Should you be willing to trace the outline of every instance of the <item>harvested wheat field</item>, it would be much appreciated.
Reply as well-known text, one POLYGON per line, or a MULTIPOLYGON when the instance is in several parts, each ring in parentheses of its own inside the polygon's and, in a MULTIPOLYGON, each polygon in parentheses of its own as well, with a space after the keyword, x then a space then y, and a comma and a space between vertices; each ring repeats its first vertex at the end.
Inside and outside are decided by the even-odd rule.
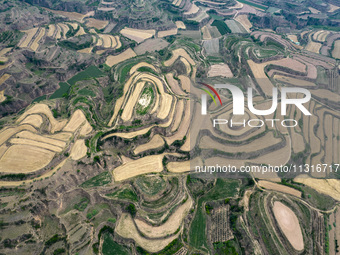
POLYGON ((249 20, 247 15, 239 15, 234 19, 237 21, 243 26, 248 33, 252 32, 250 30, 250 29, 252 26, 251 22, 249 20))
POLYGON ((88 54, 92 53, 93 47, 88 47, 90 48, 86 48, 76 51, 80 53, 84 53, 88 54))
POLYGON ((273 190, 280 192, 286 193, 297 197, 301 197, 301 192, 295 189, 291 188, 287 186, 281 185, 273 182, 262 180, 261 179, 258 183, 258 185, 266 189, 273 190))
POLYGON ((49 144, 32 140, 30 139, 17 138, 13 138, 9 140, 9 143, 13 144, 24 145, 28 145, 33 147, 37 147, 49 150, 54 152, 59 153, 63 150, 63 148, 49 144))
POLYGON ((6 96, 4 94, 5 90, 1 90, 3 91, 0 91, 0 103, 6 100, 6 96))
POLYGON ((0 172, 9 173, 27 173, 34 172, 46 166, 53 158, 55 154, 54 152, 41 148, 33 146, 27 145, 13 145, 7 149, 7 150, 0 160, 0 172), (18 155, 22 155, 19 158, 18 155))
POLYGON ((37 51, 37 50, 39 46, 39 42, 45 34, 45 28, 41 28, 38 35, 36 37, 32 43, 30 47, 33 51, 37 51))
POLYGON ((66 24, 62 23, 57 24, 59 25, 61 29, 63 34, 63 38, 66 39, 66 35, 69 30, 69 28, 66 24))
POLYGON ((23 130, 28 130, 32 132, 37 132, 35 131, 37 130, 30 125, 24 124, 17 127, 13 127, 2 129, 0 133, 0 145, 4 144, 10 137, 23 130))
POLYGON ((36 141, 52 145, 62 148, 64 148, 66 145, 67 144, 63 141, 58 140, 47 137, 33 133, 29 131, 21 131, 21 132, 16 134, 16 137, 24 139, 27 139, 36 141))
POLYGON ((9 74, 3 74, 0 78, 0 85, 2 85, 5 81, 11 77, 11 75, 9 74))
POLYGON ((209 40, 213 38, 211 36, 209 30, 207 27, 207 26, 204 26, 204 28, 203 26, 201 30, 203 35, 203 40, 209 40))
POLYGON ((57 27, 53 24, 51 24, 48 26, 48 30, 47 35, 48 37, 52 37, 54 35, 56 28, 57 27))
POLYGON ((291 35, 293 34, 287 36, 289 40, 290 39, 292 42, 296 43, 299 43, 298 38, 296 35, 291 35))
POLYGON ((332 52, 332 56, 335 58, 340 59, 340 40, 336 40, 338 41, 335 41, 334 46, 334 50, 332 52))
POLYGON ((65 17, 71 19, 69 20, 74 20, 79 22, 82 23, 83 21, 83 17, 84 19, 85 15, 75 12, 71 12, 59 11, 46 8, 43 7, 43 9, 44 9, 55 14, 57 14, 65 17))
POLYGON ((329 4, 330 9, 329 10, 328 12, 334 12, 339 9, 340 9, 340 7, 332 4, 329 4))
POLYGON ((318 43, 311 41, 311 38, 310 40, 305 48, 308 51, 316 53, 319 53, 320 49, 322 45, 321 43, 318 43))
POLYGON ((161 38, 172 35, 176 35, 178 31, 178 29, 176 28, 172 28, 174 29, 162 31, 158 31, 157 35, 160 39, 161 38))
POLYGON ((75 132, 86 120, 86 118, 84 114, 81 110, 77 109, 72 115, 69 121, 65 127, 64 126, 63 131, 70 132, 75 132))
POLYGON ((164 141, 162 137, 158 134, 154 135, 151 140, 145 144, 140 145, 134 150, 134 154, 136 154, 136 155, 144 152, 148 150, 152 150, 155 149, 160 148, 164 145, 164 141))
POLYGON ((184 49, 180 48, 179 49, 173 50, 172 53, 172 57, 168 60, 164 62, 165 67, 166 66, 170 66, 180 57, 184 57, 191 65, 195 65, 195 63, 193 59, 190 56, 184 49))
POLYGON ((76 36, 85 35, 86 33, 83 27, 81 25, 80 27, 76 34, 74 35, 76 36))
POLYGON ((151 69, 156 72, 157 72, 157 69, 152 65, 146 62, 142 62, 138 63, 137 65, 135 65, 131 68, 129 74, 130 72, 130 76, 131 75, 136 72, 139 68, 143 67, 147 67, 151 69))
POLYGON ((148 173, 156 172, 160 172, 164 169, 163 168, 162 162, 163 158, 166 154, 162 154, 160 155, 156 155, 148 156, 135 160, 129 162, 118 167, 113 170, 113 176, 115 181, 121 181, 140 175, 148 173))
POLYGON ((126 60, 137 56, 135 52, 130 48, 127 49, 127 50, 123 52, 118 55, 114 56, 108 56, 108 57, 105 63, 109 66, 111 67, 121 62, 126 60))
POLYGON ((179 100, 176 106, 176 109, 175 114, 173 120, 173 125, 172 123, 171 131, 172 133, 176 131, 178 128, 181 122, 184 111, 184 100, 182 99, 183 100, 179 100))
POLYGON ((185 23, 184 25, 183 21, 176 21, 175 23, 178 29, 182 29, 185 30, 186 28, 185 23))
POLYGON ((191 15, 197 13, 199 11, 199 7, 196 6, 195 3, 192 3, 190 9, 186 12, 184 12, 184 15, 191 15))
POLYGON ((176 81, 173 75, 173 73, 169 73, 167 74, 166 75, 166 80, 174 94, 181 95, 185 95, 185 94, 181 89, 179 85, 177 79, 176 81))
POLYGON ((155 30, 146 30, 129 28, 125 28, 120 31, 120 32, 122 35, 128 38, 137 42, 138 43, 140 43, 147 39, 152 37, 155 36, 156 32, 155 30))
POLYGON ((81 135, 79 136, 85 136, 92 132, 93 129, 91 125, 87 120, 84 125, 82 127, 79 134, 81 135))
POLYGON ((188 93, 190 92, 190 90, 191 82, 189 77, 183 75, 179 75, 178 78, 180 79, 180 83, 183 90, 184 91, 188 93))
POLYGON ((171 242, 178 237, 179 233, 176 234, 170 237, 168 237, 161 239, 148 239, 144 237, 143 237, 139 234, 133 219, 132 218, 130 214, 124 213, 123 213, 117 223, 115 230, 116 233, 124 238, 128 238, 132 239, 140 246, 144 249, 150 252, 157 252, 163 249, 171 242))
POLYGON ((21 48, 28 47, 29 44, 34 36, 37 32, 39 28, 37 27, 35 28, 34 28, 27 30, 21 31, 23 32, 27 35, 26 36, 23 41, 18 44, 19 47, 21 48))
POLYGON ((293 180, 296 182, 301 183, 314 189, 319 192, 329 196, 333 198, 338 201, 340 201, 340 180, 332 179, 321 179, 311 178, 305 175, 300 175, 293 180))
POLYGON ((188 213, 193 204, 193 201, 189 195, 188 198, 186 202, 178 207, 173 214, 170 215, 170 216, 165 223, 159 226, 153 226, 141 220, 137 219, 135 221, 137 227, 146 237, 151 238, 163 238, 171 235, 175 233, 177 229, 179 229, 181 226, 183 219, 188 213))
POLYGON ((104 29, 109 23, 109 21, 100 20, 92 18, 88 18, 88 20, 86 24, 87 27, 93 27, 99 30, 104 29))
POLYGON ((311 90, 311 92, 314 96, 319 97, 325 99, 327 99, 331 101, 336 102, 338 103, 340 100, 340 95, 325 89, 318 89, 316 90, 311 90))
POLYGON ((234 77, 228 65, 226 64, 220 63, 222 64, 216 64, 211 66, 208 72, 208 77, 215 77, 220 76, 230 78, 234 77))
POLYGON ((87 148, 85 144, 85 140, 81 139, 75 142, 71 150, 70 157, 74 160, 78 160, 86 156, 87 150, 87 148))
POLYGON ((131 119, 133 112, 134 108, 137 103, 141 93, 145 85, 145 82, 137 82, 133 91, 129 97, 125 105, 122 113, 121 118, 123 121, 127 121, 131 119))
POLYGON ((284 234, 290 243, 293 247, 295 249, 299 251, 304 249, 304 244, 303 237, 297 216, 295 214, 291 209, 282 203, 277 201, 275 202, 274 203, 273 210, 275 218, 281 230, 284 234))
POLYGON ((186 172, 193 171, 195 170, 195 166, 202 166, 203 164, 201 158, 197 157, 188 161, 176 162, 170 162, 167 164, 167 168, 169 172, 176 173, 182 173, 186 172))

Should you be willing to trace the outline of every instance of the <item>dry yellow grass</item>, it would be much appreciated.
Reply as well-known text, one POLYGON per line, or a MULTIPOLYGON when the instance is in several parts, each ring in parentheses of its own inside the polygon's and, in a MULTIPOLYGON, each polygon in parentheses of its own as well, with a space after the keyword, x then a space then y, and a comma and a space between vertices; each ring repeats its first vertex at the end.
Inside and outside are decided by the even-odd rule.
POLYGON ((247 15, 239 15, 234 19, 237 21, 243 26, 248 33, 250 32, 250 29, 252 26, 251 22, 249 20, 247 15))
POLYGON ((70 157, 74 160, 78 160, 86 156, 87 150, 87 148, 85 144, 85 140, 81 139, 80 139, 76 141, 72 148, 70 153, 70 157))
POLYGON ((109 21, 105 21, 92 18, 88 18, 88 20, 86 24, 87 27, 93 27, 100 30, 106 27, 109 23, 109 21))
POLYGON ((5 81, 11 77, 11 75, 9 74, 3 74, 0 78, 0 85, 2 85, 5 81))
POLYGON ((272 91, 273 85, 266 75, 264 71, 265 64, 258 64, 254 62, 252 61, 254 60, 248 60, 247 62, 251 69, 253 74, 254 75, 262 90, 266 95, 272 95, 272 91))
POLYGON ((136 154, 136 155, 144 152, 148 150, 150 150, 160 148, 164 145, 164 141, 160 135, 159 134, 155 134, 157 135, 153 136, 151 140, 145 144, 140 145, 134 150, 134 154, 136 154))
POLYGON ((58 147, 63 148, 66 146, 66 143, 63 141, 58 140, 47 137, 40 135, 27 131, 23 131, 19 133, 15 136, 17 137, 25 139, 28 139, 44 143, 53 145, 58 147))
POLYGON ((185 24, 181 21, 176 21, 175 23, 178 29, 182 29, 185 30, 186 28, 185 24))
POLYGON ((282 203, 277 201, 274 202, 273 210, 275 218, 281 230, 284 234, 290 243, 294 248, 295 249, 299 251, 303 250, 304 246, 303 236, 301 230, 298 219, 294 212, 288 207, 282 203))
POLYGON ((27 35, 23 38, 25 39, 17 45, 21 48, 29 47, 28 46, 34 36, 37 32, 39 28, 37 27, 27 30, 23 30, 22 32, 23 32, 27 35))
POLYGON ((59 153, 64 149, 60 147, 45 143, 32 140, 28 139, 20 138, 13 138, 8 141, 12 144, 25 145, 26 145, 34 147, 37 147, 49 150, 55 152, 59 153))
POLYGON ((286 193, 297 197, 301 197, 301 192, 295 189, 291 188, 287 186, 282 185, 272 182, 264 180, 260 180, 258 183, 258 185, 266 189, 273 190, 280 192, 286 193))
POLYGON ((135 86, 135 88, 131 95, 128 99, 125 105, 122 113, 121 118, 123 121, 127 121, 131 119, 135 105, 136 105, 142 91, 145 85, 145 82, 138 82, 135 86))
POLYGON ((114 56, 108 56, 107 61, 106 59, 106 64, 111 67, 121 62, 126 60, 137 56, 135 52, 130 48, 127 49, 127 50, 123 52, 118 55, 114 56))
POLYGON ((73 134, 68 132, 58 132, 60 133, 49 135, 45 135, 45 137, 51 138, 53 139, 65 141, 69 141, 73 134))
POLYGON ((153 30, 146 30, 129 28, 125 28, 121 30, 120 33, 124 36, 139 43, 143 42, 143 41, 156 35, 156 31, 152 29, 153 30))
POLYGON ((209 30, 207 27, 207 26, 203 26, 201 30, 203 35, 203 40, 209 40, 213 38, 211 36, 209 30))
POLYGON ((135 224, 130 214, 124 213, 123 213, 117 223, 115 230, 116 233, 124 238, 128 238, 132 239, 140 246, 144 249, 150 252, 157 252, 163 249, 171 242, 178 237, 179 233, 176 234, 170 237, 168 237, 161 239, 148 239, 144 237, 143 237, 139 234, 135 224))
POLYGON ((148 173, 159 172, 163 171, 163 166, 162 161, 165 155, 168 155, 166 154, 161 154, 159 155, 154 155, 148 156, 135 160, 126 163, 118 167, 113 170, 113 176, 115 181, 121 181, 140 175, 148 173))
POLYGON ((135 221, 137 227, 146 237, 151 238, 163 238, 171 235, 175 233, 181 226, 182 222, 184 218, 188 213, 193 204, 193 201, 189 195, 188 198, 186 202, 178 207, 176 211, 172 214, 170 216, 165 223, 159 226, 153 226, 141 220, 137 219, 135 221))
POLYGON ((30 109, 25 111, 25 113, 20 116, 17 121, 18 122, 20 122, 28 116, 28 115, 33 114, 38 114, 40 113, 46 115, 46 116, 49 120, 51 124, 51 133, 53 133, 57 131, 60 131, 65 125, 67 121, 67 120, 58 121, 54 118, 52 113, 48 106, 45 104, 34 104, 30 109))
POLYGON ((14 145, 9 147, 3 156, 0 160, 0 172, 9 173, 27 173, 34 172, 44 167, 51 161, 55 154, 54 152, 44 149, 37 147, 26 145, 14 145), (20 155, 20 157, 17 156, 20 155))
POLYGON ((23 130, 28 130, 32 132, 36 132, 36 129, 30 125, 26 124, 21 125, 16 127, 12 127, 3 129, 2 130, 0 133, 0 145, 4 144, 10 137, 23 130))
POLYGON ((274 79, 280 82, 286 83, 297 86, 307 86, 312 87, 316 86, 315 83, 314 83, 307 81, 290 77, 285 76, 281 75, 274 75, 274 79))
POLYGON ((4 144, 0 146, 0 160, 1 158, 4 154, 8 148, 6 145, 7 144, 4 144))
POLYGON ((45 28, 41 28, 38 35, 36 37, 32 43, 30 47, 33 51, 36 51, 37 50, 39 46, 39 42, 45 34, 46 31, 45 28))
POLYGON ((180 57, 184 57, 191 65, 195 65, 195 63, 193 59, 190 56, 184 49, 180 48, 179 49, 173 50, 172 53, 172 57, 168 60, 164 62, 165 67, 166 66, 170 66, 180 57))
POLYGON ((54 35, 56 28, 57 27, 53 24, 51 24, 48 26, 48 30, 47 35, 48 37, 52 37, 54 35))
POLYGON ((102 47, 103 46, 105 48, 110 48, 111 46, 111 40, 110 35, 102 34, 98 34, 98 36, 102 39, 103 43, 102 47))
POLYGON ((216 64, 211 66, 208 72, 208 77, 215 77, 220 76, 230 78, 234 77, 228 65, 226 64, 220 63, 222 64, 216 64))
POLYGON ((69 121, 65 127, 64 126, 63 131, 70 132, 75 132, 86 120, 86 118, 82 111, 78 109, 72 115, 69 121))
POLYGON ((157 35, 160 39, 161 38, 172 35, 176 35, 178 31, 177 28, 174 28, 174 29, 162 31, 158 31, 157 35))
POLYGON ((338 41, 335 41, 334 46, 334 50, 332 52, 332 56, 335 58, 340 59, 340 40, 336 40, 338 41))

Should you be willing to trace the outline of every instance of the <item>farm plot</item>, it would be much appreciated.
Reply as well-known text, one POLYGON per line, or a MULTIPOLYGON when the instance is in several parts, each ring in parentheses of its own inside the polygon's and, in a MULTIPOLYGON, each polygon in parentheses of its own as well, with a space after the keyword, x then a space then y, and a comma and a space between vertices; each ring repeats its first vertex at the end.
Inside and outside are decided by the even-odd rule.
POLYGON ((178 78, 180 79, 180 83, 183 90, 185 92, 189 93, 190 91, 191 81, 189 77, 183 75, 179 75, 178 78))
POLYGON ((86 156, 87 148, 83 139, 79 139, 81 140, 77 140, 73 146, 71 151, 70 156, 73 160, 78 160, 86 156))
POLYGON ((124 213, 123 213, 120 218, 116 226, 115 231, 117 234, 125 238, 129 238, 133 239, 136 243, 144 249, 150 252, 157 252, 163 249, 170 243, 175 239, 176 239, 179 234, 179 233, 172 236, 161 239, 148 239, 140 235, 132 218, 130 214, 124 213))
POLYGON ((3 74, 0 78, 0 85, 2 85, 5 81, 11 77, 11 75, 9 74, 3 74))
POLYGON ((212 223, 210 227, 211 234, 210 239, 211 239, 211 243, 224 242, 234 238, 231 228, 229 220, 229 215, 230 205, 226 205, 228 206, 223 206, 212 210, 211 213, 211 223, 212 223))
POLYGON ((163 238, 171 235, 175 233, 181 226, 182 222, 184 218, 188 213, 193 204, 193 201, 189 195, 188 198, 186 202, 178 207, 176 211, 172 214, 170 216, 167 221, 163 224, 159 226, 153 226, 148 224, 141 220, 137 219, 135 221, 137 227, 144 235, 145 236, 149 238, 163 238))
POLYGON ((149 39, 143 42, 134 48, 134 52, 135 51, 137 55, 142 55, 147 52, 152 52, 161 50, 167 47, 170 44, 165 40, 160 38, 156 38, 154 39, 149 39))
POLYGON ((172 53, 172 57, 168 60, 164 62, 165 67, 166 66, 170 66, 173 65, 176 60, 180 57, 184 57, 191 65, 195 65, 195 63, 193 59, 190 56, 184 49, 180 48, 179 49, 173 50, 172 53))
POLYGON ((294 78, 281 75, 274 75, 274 79, 279 82, 286 83, 297 86, 308 87, 315 87, 316 85, 314 83, 304 80, 294 78))
POLYGON ((190 15, 195 14, 199 11, 199 7, 196 6, 194 2, 191 4, 191 5, 189 10, 185 12, 184 11, 184 15, 190 15))
POLYGON ((176 35, 178 31, 177 28, 174 28, 174 29, 162 31, 158 31, 157 35, 160 39, 161 38, 172 35, 176 35))
POLYGON ((48 27, 47 37, 48 36, 49 37, 53 37, 54 33, 55 33, 56 27, 54 24, 50 24, 48 27))
POLYGON ((109 21, 100 20, 92 18, 88 18, 88 22, 87 20, 86 25, 88 27, 93 27, 99 30, 104 29, 109 23, 109 21))
POLYGON ((216 64, 211 66, 208 72, 208 77, 215 77, 220 76, 228 78, 232 78, 233 76, 233 75, 228 65, 226 64, 220 63, 222 64, 216 64))
POLYGON ((334 48, 332 52, 332 56, 335 58, 340 59, 340 40, 336 40, 338 41, 335 41, 334 46, 334 48))
POLYGON ((170 73, 166 74, 166 79, 168 83, 169 84, 171 89, 175 94, 180 95, 185 95, 185 94, 181 89, 177 81, 177 80, 174 79, 173 74, 174 73, 170 73))
POLYGON ((184 25, 183 21, 176 21, 175 23, 177 27, 177 29, 181 29, 185 30, 186 28, 185 23, 184 25))
POLYGON ((201 30, 203 35, 203 40, 209 40, 213 38, 211 36, 209 30, 207 27, 207 26, 203 26, 201 30))
POLYGON ((248 32, 238 21, 234 20, 226 20, 225 22, 229 28, 232 32, 233 33, 246 33, 248 32))
POLYGON ((166 154, 162 154, 160 155, 156 155, 148 156, 135 160, 130 161, 114 169, 113 172, 114 180, 117 181, 121 181, 140 175, 148 173, 156 172, 160 172, 164 169, 163 168, 162 162, 163 158, 166 154))
POLYGON ((303 250, 304 246, 304 243, 301 228, 297 217, 293 211, 288 207, 282 203, 277 201, 275 202, 274 203, 273 210, 275 218, 281 230, 293 247, 298 251, 303 250))
POLYGON ((140 43, 147 39, 152 37, 155 36, 156 32, 155 30, 146 30, 129 28, 125 28, 120 31, 120 32, 122 35, 128 38, 137 42, 138 43, 140 43))
POLYGON ((134 57, 137 56, 135 52, 130 48, 127 49, 127 50, 119 54, 120 55, 112 56, 112 55, 107 57, 106 64, 111 67, 117 64, 126 60, 134 57))
POLYGON ((79 29, 75 35, 75 36, 79 36, 87 34, 86 33, 83 27, 81 26, 80 25, 79 29))
POLYGON ((160 135, 156 134, 157 135, 153 136, 151 140, 145 144, 140 145, 134 150, 134 154, 136 154, 136 155, 144 152, 148 150, 152 150, 155 149, 160 148, 164 145, 164 141, 160 135))
POLYGON ((287 186, 281 185, 273 182, 262 180, 261 179, 258 183, 258 185, 266 189, 273 190, 280 192, 286 193, 297 197, 301 197, 301 192, 295 189, 291 188, 287 186))
POLYGON ((28 47, 29 44, 37 32, 39 28, 38 27, 34 28, 27 30, 20 31, 23 32, 27 35, 26 36, 23 41, 18 44, 18 47, 23 48, 28 47))
POLYGON ((217 38, 209 40, 207 40, 203 41, 203 47, 207 55, 219 55, 219 39, 217 38))
POLYGON ((252 26, 251 22, 249 20, 247 15, 238 15, 235 19, 235 21, 239 22, 242 25, 246 32, 250 33, 250 30, 252 26))
POLYGON ((37 50, 39 46, 39 42, 45 34, 45 28, 41 28, 38 34, 32 43, 30 47, 33 51, 36 51, 37 50))
MULTIPOLYGON (((141 93, 145 85, 145 82, 138 82, 135 86, 135 88, 124 107, 121 117, 121 118, 123 121, 127 121, 131 119, 133 112, 133 110, 134 108, 137 103, 141 93)), ((145 102, 141 102, 144 104, 142 105, 146 107, 149 105, 151 98, 149 100, 145 100, 145 102)))
POLYGON ((304 48, 308 51, 316 53, 319 53, 320 49, 322 45, 323 44, 312 41, 311 34, 309 36, 309 40, 307 46, 304 48))

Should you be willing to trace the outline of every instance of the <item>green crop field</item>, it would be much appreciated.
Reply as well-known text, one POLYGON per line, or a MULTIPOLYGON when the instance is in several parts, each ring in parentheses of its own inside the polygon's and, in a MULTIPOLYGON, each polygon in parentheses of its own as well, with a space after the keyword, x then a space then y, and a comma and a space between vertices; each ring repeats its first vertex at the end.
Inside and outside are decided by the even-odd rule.
POLYGON ((110 193, 105 196, 116 198, 118 199, 129 200, 133 202, 137 202, 138 200, 138 198, 135 192, 129 188, 126 188, 126 189, 115 191, 117 192, 110 193))
POLYGON ((227 25, 226 25, 224 21, 218 20, 214 20, 214 22, 210 25, 215 26, 216 26, 218 30, 221 34, 222 35, 229 33, 231 33, 231 31, 227 25))
POLYGON ((102 254, 105 255, 118 255, 116 254, 123 255, 127 255, 129 254, 128 250, 124 247, 120 245, 114 241, 112 235, 109 233, 104 233, 103 235, 102 254))
POLYGON ((112 179, 112 175, 108 172, 104 172, 86 181, 80 185, 81 187, 85 188, 89 188, 106 185, 106 184, 111 183, 112 179))
POLYGON ((70 87, 68 83, 62 82, 59 83, 60 88, 53 93, 50 97, 49 99, 61 98, 64 94, 68 92, 70 87))
POLYGON ((104 73, 95 66, 91 66, 89 67, 83 71, 77 74, 67 81, 71 86, 75 85, 77 81, 84 80, 93 78, 97 78, 100 77, 104 75, 104 73))

